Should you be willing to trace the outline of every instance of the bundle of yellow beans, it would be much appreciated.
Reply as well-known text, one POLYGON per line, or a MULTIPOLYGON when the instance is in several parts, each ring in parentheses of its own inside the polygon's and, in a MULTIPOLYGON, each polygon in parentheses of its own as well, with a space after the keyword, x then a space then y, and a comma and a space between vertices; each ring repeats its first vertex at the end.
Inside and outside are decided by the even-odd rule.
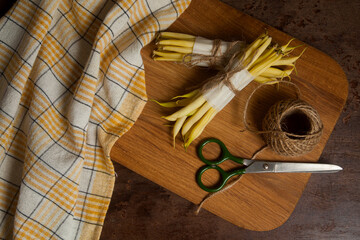
POLYGON ((180 33, 166 32, 161 32, 158 36, 156 43, 157 49, 153 51, 153 59, 157 61, 169 61, 190 63, 197 66, 209 67, 210 66, 219 69, 223 68, 226 64, 227 59, 226 57, 231 55, 234 53, 245 49, 245 42, 241 41, 228 42, 217 39, 218 40, 212 40, 204 38, 203 37, 180 33))
MULTIPOLYGON (((193 140, 199 136, 207 125, 221 109, 229 103, 235 95, 235 91, 240 91, 245 87, 253 80, 262 83, 273 83, 289 76, 294 68, 294 63, 301 55, 290 57, 287 55, 296 47, 289 47, 291 40, 284 46, 271 45, 272 38, 266 34, 262 34, 256 40, 246 47, 245 51, 241 51, 230 60, 226 66, 224 71, 221 71, 213 80, 206 83, 203 87, 186 94, 173 98, 171 102, 158 103, 165 107, 180 107, 182 108, 168 116, 162 117, 170 121, 174 122, 172 133, 175 145, 175 139, 180 131, 184 141, 185 149, 189 146, 193 140)), ((174 48, 164 48, 169 42, 162 42, 164 51, 174 50, 174 48)), ((168 57, 167 61, 180 61, 180 58, 172 58, 168 57)), ((186 50, 189 53, 191 49, 191 44, 187 43, 186 50)), ((177 50, 183 48, 184 43, 178 43, 177 50)), ((186 35, 188 38, 187 42, 189 42, 193 39, 190 35, 186 35)))
MULTIPOLYGON (((212 40, 201 37, 188 34, 169 32, 161 32, 158 36, 156 43, 157 47, 153 52, 153 59, 156 61, 188 62, 195 59, 195 65, 206 67, 210 66, 219 69, 223 68, 227 64, 228 56, 233 54, 236 52, 245 51, 246 47, 246 43, 241 41, 231 42, 221 41, 219 48, 219 55, 217 60, 210 63, 210 60, 196 61, 196 60, 200 55, 212 57, 215 40, 212 40)), ((255 81, 261 82, 265 81, 269 78, 287 77, 291 74, 293 67, 280 71, 276 68, 270 68, 259 75, 255 77, 255 81)), ((287 54, 291 52, 294 48, 287 47, 287 54)))

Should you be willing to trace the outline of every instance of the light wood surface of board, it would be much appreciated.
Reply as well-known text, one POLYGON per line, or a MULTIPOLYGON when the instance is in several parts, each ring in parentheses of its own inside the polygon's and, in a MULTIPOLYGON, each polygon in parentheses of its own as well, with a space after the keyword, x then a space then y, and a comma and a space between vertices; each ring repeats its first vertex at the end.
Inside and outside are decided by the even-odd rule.
MULTIPOLYGON (((254 81, 243 90, 213 119, 199 138, 191 144, 187 152, 183 149, 180 135, 176 140, 176 149, 172 147, 171 129, 165 126, 166 121, 160 117, 169 114, 174 110, 162 108, 153 102, 147 103, 141 115, 133 127, 116 142, 111 152, 111 158, 115 161, 196 204, 197 204, 208 194, 197 186, 195 179, 196 172, 203 164, 198 158, 195 151, 199 142, 208 137, 216 137, 224 142, 233 155, 250 158, 264 143, 260 135, 244 130, 243 117, 244 106, 251 92, 259 85, 254 81)), ((270 230, 280 226, 288 219, 295 207, 308 181, 310 174, 304 173, 284 173, 282 174, 246 174, 233 188, 216 196, 204 204, 205 209, 243 228, 259 231, 270 230)), ((339 65, 327 55, 305 44, 307 50, 296 64, 297 74, 292 74, 292 80, 301 89, 301 98, 313 106, 319 113, 324 126, 324 131, 320 142, 312 152, 299 157, 282 157, 267 149, 259 155, 257 159, 317 162, 334 127, 347 98, 348 84, 345 75, 339 65)), ((225 40, 245 40, 250 42, 266 30, 276 43, 284 44, 292 37, 271 27, 216 0, 194 0, 184 14, 167 30, 171 31, 187 33, 212 39, 219 38, 225 40)), ((201 68, 187 68, 179 64, 167 62, 156 62, 151 59, 151 51, 155 48, 153 43, 141 50, 145 68, 148 99, 166 101, 177 95, 186 93, 190 87, 205 80, 217 72, 201 68)), ((247 115, 249 124, 257 130, 260 126, 261 122, 269 107, 278 100, 296 96, 292 87, 282 87, 266 86, 256 93, 250 103, 247 115)), ((296 39, 291 46, 304 44, 296 39)), ((300 54, 302 47, 294 51, 293 55, 300 54)))

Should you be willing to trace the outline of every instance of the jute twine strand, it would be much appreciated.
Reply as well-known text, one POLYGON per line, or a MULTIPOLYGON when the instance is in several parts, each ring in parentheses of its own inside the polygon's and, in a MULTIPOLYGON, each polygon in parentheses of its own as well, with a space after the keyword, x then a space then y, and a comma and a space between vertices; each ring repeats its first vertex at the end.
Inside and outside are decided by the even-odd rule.
MULTIPOLYGON (((207 61, 216 61, 217 58, 224 58, 226 55, 227 60, 227 64, 221 67, 216 75, 206 80, 205 83, 201 83, 201 92, 205 92, 208 90, 218 87, 220 83, 224 83, 228 88, 236 94, 238 91, 233 85, 231 81, 231 77, 236 73, 244 69, 244 66, 241 64, 243 59, 239 57, 243 54, 244 48, 236 45, 241 44, 245 43, 240 41, 231 42, 227 50, 222 57, 220 56, 221 52, 220 53, 221 40, 214 40, 214 43, 211 55, 210 56, 206 55, 198 54, 188 54, 184 56, 183 60, 183 64, 191 67, 196 65, 196 63, 207 61), (193 60, 186 62, 186 56, 197 56, 197 58, 193 60)), ((200 86, 193 86, 194 89, 200 86)))
MULTIPOLYGON (((229 60, 228 59, 228 64, 213 77, 210 78, 206 81, 201 90, 202 92, 206 92, 208 90, 218 87, 220 83, 224 83, 230 90, 236 94, 239 92, 233 85, 231 81, 231 77, 235 74, 243 70, 248 66, 243 66, 244 59, 243 50, 239 50, 234 52, 233 52, 229 60)), ((252 62, 252 58, 250 62, 252 62)), ((255 53, 254 56, 256 55, 255 53)))
MULTIPOLYGON (((195 213, 197 216, 202 208, 203 204, 212 198, 226 191, 231 188, 241 180, 244 175, 242 174, 240 175, 238 175, 229 180, 229 182, 225 187, 220 190, 219 191, 207 194, 199 204, 196 211, 195 212, 195 213)), ((264 146, 255 152, 251 158, 251 160, 254 160, 267 146, 264 146)))

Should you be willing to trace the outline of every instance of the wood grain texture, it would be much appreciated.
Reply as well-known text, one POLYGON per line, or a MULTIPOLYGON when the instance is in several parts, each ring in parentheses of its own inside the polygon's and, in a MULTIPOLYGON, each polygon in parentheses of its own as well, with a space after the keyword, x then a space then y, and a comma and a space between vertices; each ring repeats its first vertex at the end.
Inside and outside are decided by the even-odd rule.
MULTIPOLYGON (((177 146, 174 150, 171 144, 170 129, 162 125, 166 122, 159 117, 171 112, 149 102, 134 127, 115 144, 111 153, 112 159, 117 162, 170 190, 194 203, 199 203, 206 194, 195 184, 195 173, 202 164, 195 155, 195 148, 199 140, 210 136, 220 138, 234 155, 249 157, 264 144, 260 136, 249 132, 240 132, 243 127, 242 119, 244 104, 257 83, 252 83, 225 108, 214 119, 208 126, 201 137, 191 145, 186 153, 181 146, 181 140, 177 138, 177 146)), ((204 207, 215 214, 241 227, 253 230, 262 231, 273 229, 285 222, 295 207, 311 174, 272 174, 252 175, 244 175, 241 182, 228 191, 210 200, 204 207)), ((292 76, 293 81, 300 87, 303 100, 307 101, 317 109, 324 124, 324 133, 319 144, 315 150, 301 157, 291 158, 292 161, 317 161, 336 123, 347 96, 347 83, 345 75, 337 63, 325 54, 309 46, 305 53, 297 62, 298 75, 292 76)), ((209 38, 221 38, 225 40, 243 39, 250 41, 254 39, 266 29, 276 42, 282 44, 288 41, 291 37, 267 25, 224 4, 214 0, 201 1, 193 0, 188 10, 168 30, 193 34, 209 38)), ((167 100, 176 95, 185 93, 187 87, 200 83, 216 72, 196 68, 188 69, 178 64, 153 62, 150 57, 154 46, 150 45, 144 48, 142 54, 145 66, 148 99, 167 100)), ((249 112, 249 123, 257 128, 268 107, 276 100, 291 97, 291 89, 281 89, 279 93, 275 88, 267 87, 254 97, 249 112)), ((262 159, 287 160, 269 151, 265 151, 258 157, 262 159)), ((294 45, 303 44, 299 41, 295 41, 294 45)), ((300 53, 298 49, 294 54, 300 53)))

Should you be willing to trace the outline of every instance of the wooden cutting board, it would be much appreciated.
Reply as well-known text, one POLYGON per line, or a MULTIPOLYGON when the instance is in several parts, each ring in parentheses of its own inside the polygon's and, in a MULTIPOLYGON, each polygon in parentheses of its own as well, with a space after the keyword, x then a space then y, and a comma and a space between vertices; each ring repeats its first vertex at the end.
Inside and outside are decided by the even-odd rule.
MULTIPOLYGON (((147 103, 140 117, 132 128, 118 140, 112 149, 111 158, 119 163, 192 202, 197 204, 208 194, 199 188, 195 181, 195 173, 203 164, 197 157, 195 150, 200 140, 209 137, 220 138, 234 155, 248 158, 265 144, 261 136, 244 130, 243 117, 244 105, 252 91, 257 87, 258 83, 253 82, 240 93, 215 117, 202 134, 185 152, 180 137, 176 140, 176 148, 172 148, 172 140, 169 127, 165 126, 166 121, 159 117, 172 113, 172 109, 165 109, 152 102, 147 103)), ((301 173, 281 174, 247 174, 233 188, 216 196, 204 204, 205 209, 243 228, 259 231, 270 230, 280 226, 288 219, 295 207, 308 181, 310 174, 301 173)), ((301 98, 311 104, 319 113, 324 125, 324 131, 320 142, 313 151, 300 157, 282 157, 267 149, 261 152, 257 159, 317 162, 334 127, 347 98, 348 86, 345 74, 337 63, 327 55, 305 44, 308 48, 296 64, 297 74, 292 74, 292 81, 297 84, 301 91, 301 98)), ((266 30, 276 43, 285 44, 292 37, 271 27, 216 0, 193 0, 188 9, 168 30, 202 36, 211 39, 236 40, 243 39, 250 42, 266 30)), ((148 98, 165 101, 177 95, 186 93, 188 88, 205 80, 216 73, 208 69, 194 68, 187 68, 179 64, 164 62, 156 62, 151 59, 151 51, 155 48, 153 43, 141 50, 145 68, 148 98)), ((250 126, 258 129, 268 108, 277 100, 293 97, 294 90, 290 87, 270 87, 266 86, 254 95, 251 101, 247 115, 250 126)), ((291 46, 304 44, 296 39, 291 46)), ((293 52, 299 55, 302 47, 293 52)))

